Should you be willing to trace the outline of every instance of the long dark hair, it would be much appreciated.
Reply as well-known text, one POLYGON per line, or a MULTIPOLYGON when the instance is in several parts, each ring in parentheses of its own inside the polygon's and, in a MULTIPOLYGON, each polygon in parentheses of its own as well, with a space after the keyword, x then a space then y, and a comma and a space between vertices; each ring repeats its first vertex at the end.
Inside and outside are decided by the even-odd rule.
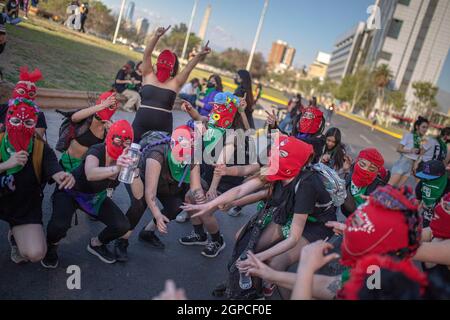
POLYGON ((209 78, 209 80, 214 79, 216 83, 216 91, 221 92, 223 92, 223 86, 221 78, 218 74, 212 74, 209 78))
POLYGON ((251 77, 250 73, 246 70, 239 70, 237 73, 241 79, 242 80, 239 86, 236 90, 235 95, 239 97, 243 97, 246 92, 246 98, 247 106, 248 108, 252 108, 254 103, 254 99, 253 94, 251 77))
POLYGON ((414 122, 413 131, 411 132, 416 133, 417 133, 419 127, 424 123, 429 123, 429 120, 421 116, 419 116, 417 120, 414 122))
POLYGON ((333 157, 335 169, 339 170, 343 167, 345 160, 345 147, 342 143, 341 138, 341 131, 337 128, 331 128, 326 132, 325 137, 325 139, 329 137, 334 137, 335 139, 335 146, 332 150, 328 150, 326 143, 324 148, 328 151, 332 151, 333 153, 333 157))
POLYGON ((302 102, 302 96, 299 94, 296 95, 297 102, 296 102, 294 107, 291 109, 290 113, 291 119, 294 119, 298 113, 299 114, 301 112, 302 102))
POLYGON ((172 53, 175 57, 175 61, 173 69, 171 75, 171 77, 175 77, 178 74, 179 70, 179 61, 177 56, 173 51, 172 53))

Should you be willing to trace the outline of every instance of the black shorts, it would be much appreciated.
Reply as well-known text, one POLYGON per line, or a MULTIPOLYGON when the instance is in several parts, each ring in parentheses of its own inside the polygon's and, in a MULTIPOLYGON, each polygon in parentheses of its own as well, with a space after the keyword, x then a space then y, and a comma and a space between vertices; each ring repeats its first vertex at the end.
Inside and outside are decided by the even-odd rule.
POLYGON ((26 215, 22 215, 12 214, 6 213, 1 210, 0 211, 0 220, 6 221, 10 226, 10 228, 11 228, 22 225, 33 224, 43 224, 42 220, 42 211, 40 210, 34 210, 30 212, 29 211, 26 215))
POLYGON ((320 240, 325 240, 327 237, 330 238, 332 237, 334 233, 332 229, 327 227, 322 223, 318 222, 313 222, 307 221, 305 227, 303 231, 302 237, 304 238, 310 243, 320 240))

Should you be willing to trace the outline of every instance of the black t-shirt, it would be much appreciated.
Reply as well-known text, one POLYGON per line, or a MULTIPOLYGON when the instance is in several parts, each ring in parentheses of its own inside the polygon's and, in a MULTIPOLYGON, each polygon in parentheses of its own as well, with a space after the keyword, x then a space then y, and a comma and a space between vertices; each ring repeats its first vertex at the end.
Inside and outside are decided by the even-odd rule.
MULTIPOLYGON (((125 70, 121 69, 117 74, 115 80, 126 80, 127 76, 127 72, 126 74, 125 70)), ((126 88, 126 84, 119 84, 115 82, 114 86, 115 88, 118 93, 122 93, 126 88)))
MULTIPOLYGON (((0 133, 3 129, 5 124, 7 110, 8 108, 8 104, 0 104, 0 133)), ((36 128, 42 128, 47 129, 47 125, 45 116, 43 112, 39 112, 38 115, 38 119, 37 123, 36 128)))
POLYGON ((85 168, 85 164, 86 158, 90 155, 95 156, 99 161, 99 167, 105 167, 106 157, 106 145, 103 143, 97 144, 89 148, 87 152, 86 157, 81 165, 76 169, 73 172, 76 182, 74 189, 76 191, 89 194, 95 194, 106 190, 110 188, 115 189, 120 183, 117 178, 113 180, 111 179, 106 179, 98 181, 88 181, 86 177, 85 168))
MULTIPOLYGON (((4 214, 19 219, 28 215, 38 214, 42 213, 42 200, 43 198, 42 187, 46 182, 50 181, 52 176, 57 173, 63 171, 59 164, 56 156, 54 152, 48 144, 45 144, 43 152, 42 169, 42 173, 41 177, 42 185, 38 182, 32 162, 32 155, 29 156, 28 161, 22 170, 14 174, 15 183, 16 189, 13 193, 0 197, 0 214, 4 214)), ((0 175, 6 175, 5 172, 0 175)))

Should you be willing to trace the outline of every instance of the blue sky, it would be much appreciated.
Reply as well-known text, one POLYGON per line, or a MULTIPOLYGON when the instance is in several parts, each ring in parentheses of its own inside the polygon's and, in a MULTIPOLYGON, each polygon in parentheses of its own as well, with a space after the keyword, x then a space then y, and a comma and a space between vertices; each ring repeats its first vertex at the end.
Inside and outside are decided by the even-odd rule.
MULTIPOLYGON (((369 5, 373 4, 375 0, 270 0, 269 6, 257 50, 267 57, 273 41, 284 40, 297 49, 294 65, 299 67, 313 63, 318 51, 331 53, 336 39, 358 23, 358 21, 364 21, 368 18, 367 9, 369 5)), ((207 36, 213 49, 220 50, 229 47, 244 48, 250 50, 263 6, 264 0, 200 0, 192 31, 198 32, 207 4, 212 4, 212 12, 207 36)), ((151 29, 160 26, 174 25, 183 22, 188 24, 194 0, 134 0, 136 7, 134 18, 145 17, 149 20, 151 29)), ((440 86, 450 92, 450 57, 442 73, 440 86)), ((121 0, 102 0, 115 11, 119 11, 121 0)))

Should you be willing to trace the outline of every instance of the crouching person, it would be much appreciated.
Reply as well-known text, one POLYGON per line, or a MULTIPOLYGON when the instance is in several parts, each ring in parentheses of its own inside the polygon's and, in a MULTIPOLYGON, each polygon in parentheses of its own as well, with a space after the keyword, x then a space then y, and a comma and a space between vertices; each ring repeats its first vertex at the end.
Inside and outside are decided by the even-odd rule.
POLYGON ((10 102, 7 113, 5 126, 6 131, 0 134, 0 179, 3 183, 0 192, 0 219, 9 223, 10 229, 8 237, 11 247, 11 260, 16 263, 29 262, 38 262, 45 256, 47 249, 42 223, 42 211, 43 189, 46 184, 54 179, 58 185, 58 190, 73 188, 75 181, 72 175, 64 172, 58 163, 55 153, 43 140, 36 135, 36 126, 38 119, 38 110, 32 101, 25 99, 15 99, 10 102))
MULTIPOLYGON (((58 264, 58 256, 57 252, 58 244, 66 235, 71 226, 72 217, 78 208, 105 224, 106 226, 97 236, 92 238, 87 246, 87 250, 105 263, 111 264, 116 262, 116 257, 107 246, 110 242, 123 236, 129 229, 129 222, 124 214, 108 195, 108 191, 114 190, 120 183, 117 178, 121 169, 130 165, 132 161, 126 154, 128 148, 133 140, 133 131, 130 124, 125 120, 120 120, 112 125, 106 137, 106 142, 90 147, 82 164, 73 171, 76 182, 75 187, 69 191, 54 190, 53 199, 53 213, 47 228, 47 241, 49 249, 41 264, 47 268, 56 268, 58 264)), ((131 185, 133 193, 137 198, 141 198, 143 193, 143 187, 140 179, 135 179, 131 185)), ((134 178, 139 177, 138 171, 134 178)))

